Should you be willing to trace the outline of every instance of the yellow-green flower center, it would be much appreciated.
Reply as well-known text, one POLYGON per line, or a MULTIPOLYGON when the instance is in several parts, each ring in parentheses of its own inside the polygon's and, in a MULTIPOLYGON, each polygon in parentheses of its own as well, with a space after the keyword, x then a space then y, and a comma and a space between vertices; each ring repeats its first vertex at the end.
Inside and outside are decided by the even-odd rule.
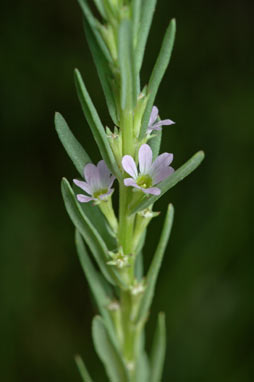
POLYGON ((147 175, 140 175, 137 180, 137 185, 145 189, 150 188, 152 185, 152 180, 151 176, 146 174, 147 175))
POLYGON ((93 197, 97 199, 98 199, 100 195, 106 194, 108 191, 108 189, 103 189, 99 190, 93 193, 93 197))

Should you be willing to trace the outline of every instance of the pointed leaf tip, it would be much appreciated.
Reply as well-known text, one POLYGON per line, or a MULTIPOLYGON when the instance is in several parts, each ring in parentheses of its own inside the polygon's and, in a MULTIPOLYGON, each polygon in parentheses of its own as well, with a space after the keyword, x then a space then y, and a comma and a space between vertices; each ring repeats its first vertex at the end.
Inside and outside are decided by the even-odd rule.
POLYGON ((83 170, 85 165, 91 161, 88 155, 82 146, 72 133, 67 123, 62 115, 58 111, 55 114, 55 126, 58 136, 68 155, 77 169, 81 176, 83 176, 83 170))
POLYGON ((84 362, 80 356, 81 355, 76 355, 74 358, 77 366, 79 370, 83 382, 93 382, 93 381, 90 375, 84 362))

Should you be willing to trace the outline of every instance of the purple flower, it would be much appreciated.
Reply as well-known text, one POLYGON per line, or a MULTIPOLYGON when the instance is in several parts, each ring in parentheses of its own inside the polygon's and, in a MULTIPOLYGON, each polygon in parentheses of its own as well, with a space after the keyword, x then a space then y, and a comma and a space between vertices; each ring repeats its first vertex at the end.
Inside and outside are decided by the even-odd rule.
POLYGON ((175 124, 176 123, 169 119, 165 120, 163 120, 156 122, 158 118, 159 111, 157 107, 155 106, 153 106, 152 111, 150 117, 149 124, 147 130, 147 134, 149 134, 154 130, 161 130, 161 126, 163 126, 175 124))
POLYGON ((173 159, 173 154, 169 153, 164 153, 160 155, 152 163, 152 151, 149 145, 143 143, 139 150, 139 174, 137 168, 137 167, 133 158, 129 155, 125 155, 122 160, 122 165, 124 169, 132 178, 128 178, 124 179, 125 186, 130 187, 134 187, 141 190, 147 194, 159 195, 162 191, 157 187, 153 187, 172 174, 175 170, 171 167, 169 167, 173 159))
POLYGON ((80 194, 77 195, 78 202, 85 203, 92 201, 92 200, 97 201, 101 201, 106 198, 110 196, 114 191, 111 187, 115 179, 115 177, 111 173, 103 160, 98 162, 97 166, 90 163, 85 166, 84 171, 84 177, 86 182, 75 179, 73 181, 74 183, 88 194, 91 196, 80 194))

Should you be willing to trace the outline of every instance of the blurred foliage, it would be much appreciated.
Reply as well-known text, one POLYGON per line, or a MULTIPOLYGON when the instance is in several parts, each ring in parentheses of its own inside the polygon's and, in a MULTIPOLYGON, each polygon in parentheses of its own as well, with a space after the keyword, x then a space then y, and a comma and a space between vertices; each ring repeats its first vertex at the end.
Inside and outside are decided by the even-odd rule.
MULTIPOLYGON (((164 128, 163 150, 175 153, 174 166, 178 166, 199 149, 205 149, 207 159, 196 172, 170 192, 155 206, 163 212, 169 200, 175 205, 176 215, 173 231, 157 289, 157 295, 147 329, 149 347, 157 311, 164 310, 167 316, 168 348, 164 381, 181 382, 251 382, 252 323, 251 298, 253 270, 250 240, 250 184, 251 172, 250 122, 253 118, 253 92, 254 82, 250 40, 252 22, 250 8, 251 2, 222 0, 197 1, 158 0, 158 5, 147 50, 142 82, 147 81, 169 18, 176 17, 178 31, 172 62, 162 85, 156 102, 162 118, 171 118, 178 123, 173 127, 164 128)), ((102 370, 92 348, 90 330, 94 307, 76 255, 73 240, 73 227, 65 212, 60 193, 59 183, 63 174, 71 180, 77 174, 58 141, 53 125, 54 110, 60 110, 95 161, 99 157, 82 115, 75 92, 72 73, 75 66, 80 69, 105 124, 110 124, 103 96, 87 45, 84 39, 80 11, 75 1, 26 0, 1 3, 0 37, 2 57, 0 63, 1 75, 1 99, 0 108, 2 169, 0 286, 1 306, 1 380, 7 382, 80 381, 72 356, 80 351, 98 382, 103 382, 102 370)), ((163 221, 151 225, 146 248, 146 261, 149 262, 163 221)))

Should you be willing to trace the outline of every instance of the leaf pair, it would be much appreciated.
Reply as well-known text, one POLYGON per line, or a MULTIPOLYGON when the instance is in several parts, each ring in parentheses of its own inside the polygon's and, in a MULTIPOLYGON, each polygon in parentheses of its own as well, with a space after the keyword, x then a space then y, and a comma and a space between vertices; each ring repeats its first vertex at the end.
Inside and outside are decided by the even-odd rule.
MULTIPOLYGON (((93 319, 92 330, 93 339, 96 351, 100 359, 104 365, 109 379, 112 382, 129 382, 128 372, 126 368, 119 352, 112 342, 109 337, 104 323, 101 317, 98 316, 93 319)), ((165 341, 165 326, 164 315, 160 314, 159 317, 157 329, 154 338, 151 359, 151 371, 149 366, 149 362, 145 353, 140 357, 136 372, 136 382, 157 382, 161 381, 162 372, 165 355, 165 350, 166 346, 165 341)), ((75 359, 83 382, 95 382, 91 377, 85 364, 80 356, 76 356, 75 359)))
MULTIPOLYGON (((122 359, 122 357, 117 349, 111 341, 103 320, 100 316, 94 318, 92 326, 92 331, 93 339, 96 351, 99 357, 103 363, 110 381, 113 382, 128 382, 129 378, 127 370, 122 359)), ((153 341, 150 362, 150 367, 145 353, 143 354, 138 363, 138 368, 136 378, 135 377, 136 382, 160 382, 162 377, 163 367, 165 358, 166 346, 166 336, 165 315, 161 312, 158 317, 157 326, 153 341)), ((85 377, 87 377, 87 371, 81 363, 81 372, 82 370, 82 365, 85 373, 85 377)), ((90 379, 84 379, 85 382, 90 382, 90 379)))

